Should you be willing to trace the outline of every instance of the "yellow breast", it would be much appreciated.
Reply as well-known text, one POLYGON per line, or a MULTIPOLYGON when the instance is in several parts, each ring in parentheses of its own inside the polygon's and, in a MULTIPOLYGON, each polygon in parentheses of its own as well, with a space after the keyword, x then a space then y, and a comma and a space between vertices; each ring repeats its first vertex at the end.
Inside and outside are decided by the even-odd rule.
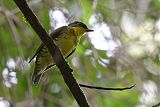
POLYGON ((79 39, 74 35, 69 35, 67 36, 58 38, 58 39, 54 41, 55 43, 59 48, 62 53, 63 56, 65 57, 72 52, 72 50, 76 48, 77 44, 79 43, 79 39))

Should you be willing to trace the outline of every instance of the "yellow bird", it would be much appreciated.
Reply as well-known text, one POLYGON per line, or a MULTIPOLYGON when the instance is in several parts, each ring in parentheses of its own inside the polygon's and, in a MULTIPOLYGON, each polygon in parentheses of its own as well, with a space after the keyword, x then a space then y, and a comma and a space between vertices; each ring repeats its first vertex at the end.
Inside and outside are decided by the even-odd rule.
MULTIPOLYGON (((81 22, 76 21, 72 23, 71 23, 67 26, 63 26, 57 29, 50 34, 51 37, 56 45, 60 50, 63 56, 63 57, 67 58, 75 51, 76 47, 77 46, 79 42, 81 37, 83 36, 85 32, 91 32, 94 30, 88 29, 88 28, 85 24, 81 22)), ((30 59, 29 63, 36 57, 34 72, 32 76, 32 81, 34 85, 38 85, 39 82, 44 72, 48 70, 50 68, 54 66, 55 64, 52 57, 49 52, 47 48, 42 44, 41 44, 39 48, 37 50, 34 56, 30 59)))

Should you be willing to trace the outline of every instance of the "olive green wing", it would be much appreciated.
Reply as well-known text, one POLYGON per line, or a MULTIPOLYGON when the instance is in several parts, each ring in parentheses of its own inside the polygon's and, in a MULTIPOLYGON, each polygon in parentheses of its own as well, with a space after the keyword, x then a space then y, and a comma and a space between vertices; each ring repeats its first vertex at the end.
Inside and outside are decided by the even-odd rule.
MULTIPOLYGON (((56 39, 57 38, 61 35, 63 35, 63 32, 64 34, 67 28, 67 26, 63 26, 59 28, 52 32, 50 35, 52 39, 56 39)), ((38 48, 36 52, 29 61, 29 64, 38 54, 40 50, 41 52, 41 50, 43 47, 44 46, 43 43, 42 43, 39 48, 38 48)))
MULTIPOLYGON (((69 57, 75 52, 76 48, 73 50, 72 51, 69 55, 68 55, 64 58, 67 59, 69 57)), ((56 65, 54 64, 47 66, 45 70, 43 71, 45 71, 53 67, 54 66, 56 65)))
POLYGON ((41 44, 34 55, 32 57, 29 61, 29 63, 37 56, 39 52, 43 47, 45 45, 41 44))
POLYGON ((62 34, 67 32, 67 26, 63 26, 59 28, 52 32, 50 35, 52 39, 55 39, 61 36, 62 35, 64 35, 62 34))
POLYGON ((38 85, 39 82, 44 72, 45 67, 47 67, 48 66, 50 62, 48 61, 48 57, 49 53, 47 49, 43 46, 41 49, 40 51, 39 49, 38 55, 37 53, 35 64, 34 71, 32 75, 32 80, 34 85, 38 85))

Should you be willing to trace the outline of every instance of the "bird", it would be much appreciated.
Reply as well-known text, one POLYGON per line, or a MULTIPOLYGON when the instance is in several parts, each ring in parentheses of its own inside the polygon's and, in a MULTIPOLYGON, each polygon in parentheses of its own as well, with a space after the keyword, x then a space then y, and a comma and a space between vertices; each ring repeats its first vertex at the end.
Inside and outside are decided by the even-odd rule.
MULTIPOLYGON (((50 35, 51 38, 56 45, 60 50, 64 58, 68 58, 70 56, 75 52, 77 45, 78 45, 81 38, 86 32, 90 32, 95 31, 90 29, 83 23, 78 21, 74 21, 66 26, 63 26, 53 31, 50 35)), ((40 80, 42 76, 46 71, 56 65, 51 55, 48 50, 43 43, 39 46, 39 47, 34 55, 33 55, 29 61, 29 63, 36 57, 35 65, 33 74, 32 75, 32 81, 34 85, 38 85, 40 80)))

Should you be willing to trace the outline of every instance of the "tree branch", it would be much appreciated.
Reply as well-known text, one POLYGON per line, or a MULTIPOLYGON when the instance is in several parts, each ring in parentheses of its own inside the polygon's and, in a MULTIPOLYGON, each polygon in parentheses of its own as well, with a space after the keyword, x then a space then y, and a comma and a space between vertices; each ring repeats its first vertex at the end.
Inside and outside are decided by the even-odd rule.
POLYGON ((26 19, 38 35, 43 43, 47 48, 48 50, 51 54, 62 75, 65 82, 69 88, 80 107, 89 107, 89 106, 85 97, 76 81, 73 76, 71 72, 72 72, 72 69, 70 68, 65 60, 62 55, 60 51, 53 42, 52 40, 47 33, 31 10, 27 4, 25 0, 14 0, 14 1, 21 11, 25 17, 26 19))
POLYGON ((78 84, 82 87, 93 89, 104 90, 116 90, 120 91, 127 90, 133 88, 136 84, 133 85, 129 87, 119 88, 112 88, 100 87, 87 85, 82 84, 78 84))

